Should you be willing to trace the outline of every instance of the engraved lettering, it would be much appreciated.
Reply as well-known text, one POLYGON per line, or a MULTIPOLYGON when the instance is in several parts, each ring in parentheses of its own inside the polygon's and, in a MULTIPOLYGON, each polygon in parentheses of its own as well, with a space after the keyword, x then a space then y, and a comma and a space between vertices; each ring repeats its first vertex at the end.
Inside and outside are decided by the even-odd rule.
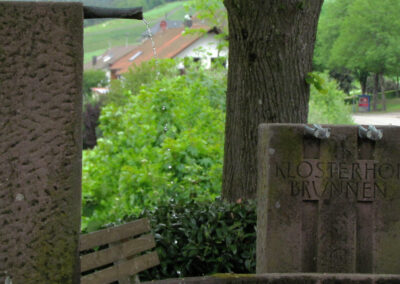
POLYGON ((297 169, 297 174, 299 177, 306 178, 310 177, 313 171, 313 168, 310 162, 306 161, 302 161, 302 162, 298 164, 297 169), (306 165, 306 167, 302 167, 302 165, 306 165), (303 168, 303 172, 302 170, 303 168))
POLYGON ((312 181, 312 185, 313 189, 314 192, 317 197, 321 197, 321 196, 318 191, 315 184, 315 181, 312 181))
POLYGON ((372 177, 370 178, 375 178, 376 176, 376 171, 375 164, 372 164, 372 167, 369 167, 367 162, 366 164, 365 162, 365 179, 368 179, 369 174, 368 173, 372 172, 372 177))
POLYGON ((393 177, 394 173, 394 169, 392 165, 387 163, 383 163, 385 164, 380 165, 378 169, 378 173, 380 178, 385 179, 389 179, 393 177))
POLYGON ((324 171, 322 167, 321 168, 322 162, 317 162, 316 167, 320 173, 322 175, 315 175, 316 178, 320 178, 324 177, 324 171))
POLYGON ((355 186, 353 187, 351 182, 346 182, 346 197, 349 198, 350 196, 349 197, 349 192, 351 192, 353 197, 357 198, 358 196, 358 182, 352 184, 355 186))
POLYGON ((363 182, 362 197, 366 199, 368 198, 372 198, 372 190, 371 183, 367 182, 363 182), (368 193, 369 190, 369 195, 368 193))
POLYGON ((305 193, 307 193, 309 199, 310 197, 311 199, 311 196, 308 190, 308 186, 307 186, 309 183, 309 181, 303 181, 302 186, 302 197, 305 197, 305 193))
POLYGON ((385 198, 386 198, 386 187, 384 183, 383 185, 383 189, 381 189, 381 188, 375 181, 374 184, 374 199, 376 196, 377 191, 380 192, 381 195, 385 198))
POLYGON ((297 181, 291 181, 291 196, 296 196, 300 193, 300 189, 299 185, 297 181))
POLYGON ((333 165, 336 163, 332 162, 328 162, 327 164, 328 164, 330 171, 330 178, 334 177, 333 176, 333 170, 334 172, 333 165))
POLYGON ((351 172, 352 170, 351 178, 353 179, 355 178, 355 174, 357 174, 358 178, 361 179, 362 179, 361 175, 360 174, 360 167, 359 163, 352 163, 352 168, 351 172))
POLYGON ((345 163, 340 163, 339 166, 339 178, 342 179, 349 179, 348 172, 348 168, 347 168, 345 163))
POLYGON ((276 166, 276 177, 279 177, 279 172, 280 172, 282 177, 285 178, 286 178, 286 177, 282 169, 282 167, 281 169, 277 163, 276 166))
POLYGON ((336 192, 338 197, 339 196, 340 196, 342 192, 341 182, 340 184, 339 182, 339 185, 332 182, 331 183, 331 197, 332 197, 334 192, 336 192))

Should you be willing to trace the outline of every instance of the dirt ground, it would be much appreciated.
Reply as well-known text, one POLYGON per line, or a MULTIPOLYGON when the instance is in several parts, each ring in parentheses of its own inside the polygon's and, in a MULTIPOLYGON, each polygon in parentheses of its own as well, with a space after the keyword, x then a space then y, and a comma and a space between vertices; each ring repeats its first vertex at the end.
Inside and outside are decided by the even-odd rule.
POLYGON ((394 112, 390 113, 381 113, 383 114, 375 113, 359 113, 352 115, 353 119, 356 124, 367 125, 391 125, 400 126, 400 112, 394 112))

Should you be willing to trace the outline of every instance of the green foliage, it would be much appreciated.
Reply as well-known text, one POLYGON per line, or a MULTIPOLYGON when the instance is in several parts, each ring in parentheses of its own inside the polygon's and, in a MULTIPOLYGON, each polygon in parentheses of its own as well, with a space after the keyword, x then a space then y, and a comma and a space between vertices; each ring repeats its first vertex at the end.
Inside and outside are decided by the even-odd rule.
POLYGON ((324 85, 324 79, 317 73, 309 72, 306 77, 306 82, 309 84, 314 86, 320 93, 325 94, 329 91, 328 90, 324 88, 323 83, 324 85))
POLYGON ((346 98, 346 94, 338 89, 338 86, 336 81, 328 78, 328 74, 319 74, 318 76, 323 82, 323 88, 326 92, 319 91, 316 87, 312 85, 310 94, 308 123, 327 124, 352 124, 351 111, 350 107, 344 104, 344 99, 346 98))
POLYGON ((375 73, 388 72, 393 69, 397 69, 400 55, 398 51, 398 47, 400 43, 398 36, 400 32, 400 22, 398 15, 400 12, 400 2, 396 0, 354 0, 348 7, 347 14, 340 27, 340 33, 332 46, 330 61, 330 65, 344 66, 352 70, 359 69, 375 73))
POLYGON ((333 1, 325 1, 321 11, 318 27, 317 36, 315 45, 314 60, 314 65, 318 71, 322 71, 326 69, 332 69, 332 66, 329 65, 331 54, 332 47, 335 42, 339 36, 340 32, 343 22, 347 15, 349 5, 355 1, 353 0, 337 0, 333 1))
POLYGON ((108 82, 105 71, 100 70, 88 70, 83 73, 83 92, 86 96, 91 94, 91 88, 95 87, 99 87, 106 86, 108 82))
MULTIPOLYGON (((94 149, 83 153, 83 208, 82 227, 91 231, 106 223, 115 221, 125 215, 139 212, 145 208, 151 208, 160 201, 167 200, 173 195, 180 200, 213 200, 220 194, 222 168, 224 123, 224 100, 226 84, 225 76, 218 76, 199 69, 189 70, 185 76, 165 77, 142 87, 137 95, 130 94, 130 90, 122 89, 125 95, 124 104, 120 105, 111 102, 103 108, 100 119, 100 126, 103 136, 94 149)), ((135 79, 126 77, 126 81, 135 79)))
POLYGON ((172 59, 167 59, 157 60, 153 60, 148 61, 144 62, 139 66, 135 66, 125 73, 122 80, 115 80, 111 82, 111 89, 106 99, 106 103, 113 103, 117 105, 123 105, 127 99, 134 95, 138 94, 142 86, 154 83, 158 78, 170 78, 174 77, 178 75, 178 71, 176 67, 178 62, 172 59))
MULTIPOLYGON (((155 267, 140 274, 140 280, 148 280, 205 275, 228 272, 243 273, 255 273, 256 257, 256 203, 229 204, 220 200, 210 203, 189 201, 183 203, 172 199, 152 209, 144 212, 140 216, 149 218, 155 235, 157 252, 160 258, 160 266, 155 267)), ((134 216, 125 220, 138 218, 134 216)))
MULTIPOLYGON (((220 33, 214 37, 219 41, 218 49, 221 50, 228 47, 228 41, 226 40, 228 35, 227 12, 223 4, 223 0, 193 0, 187 2, 185 6, 188 9, 196 11, 196 18, 204 20, 212 27, 217 27, 220 31, 220 33)), ((187 32, 190 32, 189 28, 187 32)))

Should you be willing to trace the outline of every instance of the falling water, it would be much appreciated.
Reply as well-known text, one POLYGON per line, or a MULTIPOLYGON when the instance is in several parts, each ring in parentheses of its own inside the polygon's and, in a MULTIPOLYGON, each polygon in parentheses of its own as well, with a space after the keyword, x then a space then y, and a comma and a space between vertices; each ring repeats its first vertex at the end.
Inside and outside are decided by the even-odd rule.
MULTIPOLYGON (((157 53, 154 40, 151 31, 149 24, 144 18, 143 21, 146 26, 148 34, 152 44, 153 54, 153 56, 155 60, 156 80, 158 80, 160 75, 159 66, 158 56, 157 53)), ((165 124, 163 129, 165 133, 168 132, 168 124, 165 124)), ((161 110, 165 112, 167 109, 167 107, 166 106, 162 106, 161 110)), ((172 165, 168 165, 168 169, 170 170, 172 169, 172 165)), ((166 151, 170 151, 169 147, 166 151)), ((171 181, 171 184, 173 184, 173 181, 171 181)))
POLYGON ((155 60, 156 78, 157 79, 159 79, 160 71, 159 73, 158 62, 158 57, 156 49, 155 44, 152 33, 148 22, 143 18, 143 21, 146 26, 148 34, 152 44, 153 54, 153 56, 155 60))

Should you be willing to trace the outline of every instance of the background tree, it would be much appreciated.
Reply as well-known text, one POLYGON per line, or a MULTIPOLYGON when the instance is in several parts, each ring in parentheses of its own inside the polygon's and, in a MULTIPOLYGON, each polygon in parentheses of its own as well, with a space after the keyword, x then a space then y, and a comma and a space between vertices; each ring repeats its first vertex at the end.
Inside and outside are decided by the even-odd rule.
POLYGON ((83 96, 84 100, 83 105, 83 149, 88 149, 92 148, 96 145, 98 136, 97 129, 99 122, 99 117, 101 109, 102 104, 102 100, 98 97, 93 96, 91 88, 96 87, 103 87, 107 85, 108 81, 105 72, 101 70, 89 70, 84 72, 83 77, 83 96))
POLYGON ((329 75, 338 81, 340 89, 349 94, 350 90, 352 89, 353 75, 362 83, 363 93, 365 93, 366 83, 368 72, 355 72, 356 70, 350 70, 342 66, 338 66, 335 61, 330 61, 332 47, 339 36, 342 24, 348 13, 348 8, 355 0, 332 0, 330 1, 325 1, 321 11, 321 13, 319 21, 313 62, 314 70, 321 72, 329 69, 329 75))
MULTIPOLYGON (((375 74, 374 81, 375 85, 373 103, 373 109, 376 111, 379 80, 383 83, 383 74, 389 75, 395 68, 397 55, 397 51, 399 40, 395 40, 400 32, 400 22, 398 18, 400 11, 400 2, 396 0, 355 0, 348 8, 348 13, 341 27, 340 34, 333 46, 331 53, 330 61, 358 72, 367 71, 375 74)), ((383 109, 385 109, 385 96, 382 92, 382 97, 383 109)), ((363 82, 361 82, 361 83, 364 92, 363 82)))
POLYGON ((309 87, 306 83, 305 78, 312 69, 312 59, 318 19, 323 0, 308 1, 300 0, 273 0, 267 1, 245 0, 223 0, 228 13, 229 33, 229 63, 227 97, 227 104, 223 180, 223 197, 232 201, 241 198, 255 198, 256 192, 257 169, 256 171, 257 128, 260 123, 267 122, 284 122, 303 123, 307 122, 309 91, 309 87))
POLYGON ((314 62, 314 67, 319 71, 323 71, 327 69, 331 70, 333 69, 329 62, 333 45, 339 36, 342 24, 348 13, 348 8, 355 0, 334 0, 332 1, 325 1, 325 2, 322 8, 320 17, 318 25, 317 37, 315 45, 314 62))

